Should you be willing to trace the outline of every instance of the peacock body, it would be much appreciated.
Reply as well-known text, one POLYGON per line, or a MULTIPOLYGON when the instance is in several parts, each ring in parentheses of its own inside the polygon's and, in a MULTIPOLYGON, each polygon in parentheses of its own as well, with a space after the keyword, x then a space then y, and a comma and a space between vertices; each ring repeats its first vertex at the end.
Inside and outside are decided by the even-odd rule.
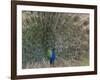
POLYGON ((54 64, 56 57, 55 50, 53 49, 49 50, 51 49, 48 49, 47 55, 50 62, 50 64, 54 64))

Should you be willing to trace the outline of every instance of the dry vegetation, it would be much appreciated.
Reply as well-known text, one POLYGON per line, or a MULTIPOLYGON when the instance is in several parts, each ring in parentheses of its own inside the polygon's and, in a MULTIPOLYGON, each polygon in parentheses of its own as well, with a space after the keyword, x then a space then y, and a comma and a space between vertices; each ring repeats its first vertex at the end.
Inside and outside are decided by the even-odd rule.
POLYGON ((49 61, 47 57, 47 49, 50 48, 55 48, 56 55, 56 59, 55 63, 53 67, 59 67, 76 66, 84 66, 89 65, 89 16, 88 14, 70 13, 65 13, 41 12, 23 11, 22 14, 22 67, 25 68, 42 68, 51 67, 49 61))

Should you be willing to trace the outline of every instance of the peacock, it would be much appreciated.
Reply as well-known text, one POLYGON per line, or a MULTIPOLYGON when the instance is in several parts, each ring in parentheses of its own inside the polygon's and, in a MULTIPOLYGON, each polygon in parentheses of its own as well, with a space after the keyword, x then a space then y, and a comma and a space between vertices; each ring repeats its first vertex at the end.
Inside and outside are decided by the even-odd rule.
POLYGON ((55 49, 48 49, 47 55, 51 66, 52 64, 54 67, 54 63, 56 59, 56 56, 55 49))

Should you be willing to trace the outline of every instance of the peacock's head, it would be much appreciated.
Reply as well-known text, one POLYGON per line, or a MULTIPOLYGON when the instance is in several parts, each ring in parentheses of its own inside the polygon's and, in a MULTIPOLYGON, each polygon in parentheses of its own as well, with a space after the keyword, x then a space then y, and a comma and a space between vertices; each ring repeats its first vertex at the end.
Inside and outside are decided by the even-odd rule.
POLYGON ((55 48, 53 48, 52 51, 55 51, 55 48))

